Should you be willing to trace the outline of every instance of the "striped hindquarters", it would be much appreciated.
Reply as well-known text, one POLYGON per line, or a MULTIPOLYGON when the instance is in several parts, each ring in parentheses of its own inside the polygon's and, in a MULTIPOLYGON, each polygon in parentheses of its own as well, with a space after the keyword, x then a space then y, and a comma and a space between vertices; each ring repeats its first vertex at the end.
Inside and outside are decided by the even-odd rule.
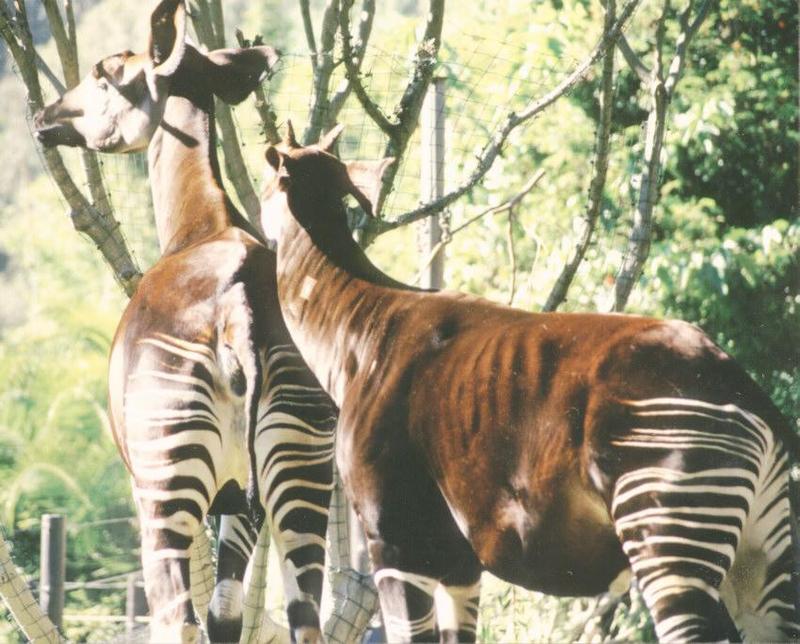
MULTIPOLYGON (((244 427, 235 427, 233 405, 221 396, 215 382, 217 368, 215 355, 210 347, 159 334, 139 341, 143 354, 127 382, 125 397, 126 444, 134 481, 134 493, 150 529, 161 528, 164 545, 173 557, 188 557, 188 548, 192 538, 221 485, 230 477, 245 483, 247 472, 246 445, 244 427)), ((151 556, 167 555, 156 551, 151 556)))
POLYGON ((612 508, 616 529, 653 617, 660 640, 709 640, 736 636, 730 617, 747 639, 782 639, 798 635, 791 580, 792 552, 788 490, 788 464, 786 450, 762 419, 733 405, 715 405, 697 400, 664 398, 626 402, 632 426, 610 440, 626 466, 615 487, 612 508))

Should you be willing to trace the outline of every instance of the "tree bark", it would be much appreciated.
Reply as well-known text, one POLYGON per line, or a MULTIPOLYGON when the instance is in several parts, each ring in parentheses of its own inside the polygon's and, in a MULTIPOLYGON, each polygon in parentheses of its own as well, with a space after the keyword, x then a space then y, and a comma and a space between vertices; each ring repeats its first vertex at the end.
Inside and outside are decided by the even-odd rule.
POLYGON ((312 51, 312 71, 313 75, 308 124, 302 136, 302 143, 307 146, 320 140, 324 127, 329 121, 328 115, 330 79, 334 69, 334 53, 335 37, 339 20, 339 0, 328 0, 324 10, 319 40, 319 48, 312 51))

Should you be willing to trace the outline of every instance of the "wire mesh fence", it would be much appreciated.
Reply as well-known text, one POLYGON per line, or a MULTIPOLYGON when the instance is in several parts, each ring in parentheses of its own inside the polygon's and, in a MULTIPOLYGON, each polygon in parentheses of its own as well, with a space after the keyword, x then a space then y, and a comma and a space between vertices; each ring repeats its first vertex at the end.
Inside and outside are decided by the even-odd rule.
MULTIPOLYGON (((550 87, 554 75, 567 72, 573 60, 552 57, 553 67, 520 69, 519 62, 525 55, 524 48, 488 40, 478 35, 466 34, 458 40, 472 44, 467 51, 445 52, 437 74, 446 80, 446 185, 454 186, 464 181, 473 167, 477 156, 508 112, 520 108, 550 87)), ((145 152, 126 155, 100 155, 100 162, 116 215, 121 223, 126 238, 142 268, 150 266, 159 257, 153 221, 153 206, 147 179, 147 162, 145 152)), ((263 89, 282 124, 291 119, 299 131, 308 122, 309 102, 313 80, 307 52, 285 53, 263 89)), ((363 65, 366 89, 385 113, 391 114, 410 75, 408 56, 370 46, 363 65)), ((342 158, 376 159, 386 154, 387 137, 366 115, 354 96, 350 96, 335 119, 347 126, 339 147, 342 158)), ((409 150, 399 168, 392 192, 384 204, 382 216, 390 220, 420 205, 420 135, 417 130, 411 139, 409 150)), ((263 163, 265 139, 253 105, 246 103, 233 111, 250 182, 258 186, 263 163)), ((344 82, 343 71, 336 68, 330 86, 340 88, 344 82)), ((70 168, 78 168, 77 153, 67 151, 70 168)), ((232 185, 226 183, 227 191, 237 200, 232 185)))

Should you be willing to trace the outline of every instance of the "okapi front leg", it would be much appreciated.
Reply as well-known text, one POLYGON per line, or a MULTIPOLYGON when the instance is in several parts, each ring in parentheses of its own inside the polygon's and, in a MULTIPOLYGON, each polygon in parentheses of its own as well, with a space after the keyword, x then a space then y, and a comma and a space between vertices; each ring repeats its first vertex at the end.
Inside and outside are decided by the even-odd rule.
POLYGON ((403 571, 395 568, 383 568, 376 571, 374 577, 378 592, 388 642, 430 642, 438 639, 434 595, 439 581, 423 575, 403 571))
MULTIPOLYGON (((474 583, 462 585, 447 585, 443 583, 437 587, 434 594, 438 628, 441 642, 445 643, 466 642, 475 642, 477 635, 477 625, 480 597, 480 583, 479 578, 474 583)), ((477 571, 478 576, 481 571, 477 571)))

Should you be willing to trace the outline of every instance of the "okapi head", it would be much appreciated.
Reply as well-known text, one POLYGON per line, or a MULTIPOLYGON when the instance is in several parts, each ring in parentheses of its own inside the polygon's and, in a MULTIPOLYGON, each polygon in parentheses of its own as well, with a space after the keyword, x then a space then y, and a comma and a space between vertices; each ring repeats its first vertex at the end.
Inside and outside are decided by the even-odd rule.
POLYGON ((289 221, 286 217, 292 217, 314 237, 326 237, 348 229, 342 199, 348 195, 353 196, 369 218, 375 216, 383 174, 394 159, 386 158, 380 161, 357 161, 343 162, 332 154, 344 126, 337 125, 316 144, 303 147, 297 141, 291 122, 288 122, 285 140, 277 145, 268 147, 265 154, 268 164, 262 184, 262 226, 267 237, 273 240, 280 240, 289 221), (286 200, 286 207, 280 207, 279 200, 286 200))
POLYGON ((151 14, 149 43, 145 51, 140 53, 127 51, 107 57, 96 63, 83 81, 33 116, 37 139, 45 146, 65 145, 83 147, 103 152, 129 152, 145 149, 162 118, 167 97, 171 94, 181 94, 210 101, 214 94, 231 105, 240 102, 252 91, 278 59, 278 53, 273 48, 264 46, 245 49, 223 49, 204 54, 185 42, 186 10, 183 0, 161 0, 151 14))

